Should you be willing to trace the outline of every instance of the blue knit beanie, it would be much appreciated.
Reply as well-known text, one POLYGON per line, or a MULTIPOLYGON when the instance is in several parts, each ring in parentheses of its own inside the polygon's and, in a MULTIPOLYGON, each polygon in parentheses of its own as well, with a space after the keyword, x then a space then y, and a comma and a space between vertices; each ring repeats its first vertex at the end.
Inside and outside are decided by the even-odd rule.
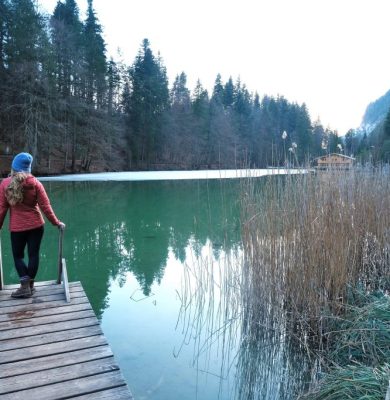
POLYGON ((28 153, 23 152, 18 154, 13 158, 12 165, 11 167, 13 171, 18 172, 22 172, 31 173, 31 166, 33 159, 33 157, 28 153))

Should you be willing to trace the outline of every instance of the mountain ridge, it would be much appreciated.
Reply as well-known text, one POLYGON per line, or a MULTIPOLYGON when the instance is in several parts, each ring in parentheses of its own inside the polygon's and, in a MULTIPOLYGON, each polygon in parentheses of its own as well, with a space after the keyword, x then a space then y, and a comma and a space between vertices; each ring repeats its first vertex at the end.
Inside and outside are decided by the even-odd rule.
POLYGON ((390 108, 390 89, 385 94, 369 104, 367 107, 363 116, 361 124, 358 131, 364 132, 368 134, 372 132, 385 118, 390 108))

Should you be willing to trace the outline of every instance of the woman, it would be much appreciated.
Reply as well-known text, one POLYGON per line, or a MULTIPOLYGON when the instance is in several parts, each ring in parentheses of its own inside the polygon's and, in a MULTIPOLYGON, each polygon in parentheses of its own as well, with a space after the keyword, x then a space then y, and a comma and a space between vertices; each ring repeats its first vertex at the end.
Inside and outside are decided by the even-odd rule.
POLYGON ((12 292, 11 296, 17 298, 30 297, 34 291, 34 280, 38 270, 39 262, 39 254, 41 242, 44 231, 44 220, 41 213, 41 210, 51 223, 61 229, 66 226, 56 216, 51 206, 49 199, 43 186, 31 173, 31 165, 34 158, 28 153, 20 153, 14 157, 12 164, 11 175, 0 183, 0 229, 1 229, 8 209, 10 210, 9 227, 11 238, 12 251, 16 269, 20 279, 20 286, 16 291, 12 292), (28 264, 24 262, 24 252, 27 244, 28 264))

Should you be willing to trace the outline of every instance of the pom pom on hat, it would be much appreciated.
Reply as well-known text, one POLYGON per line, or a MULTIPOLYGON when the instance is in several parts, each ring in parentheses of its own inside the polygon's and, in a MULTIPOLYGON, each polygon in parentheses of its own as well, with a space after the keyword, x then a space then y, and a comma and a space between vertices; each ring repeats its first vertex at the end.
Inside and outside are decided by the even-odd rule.
POLYGON ((33 159, 33 157, 28 153, 22 152, 24 153, 20 153, 15 156, 12 162, 12 166, 11 167, 13 171, 18 172, 22 172, 31 173, 31 166, 33 159))

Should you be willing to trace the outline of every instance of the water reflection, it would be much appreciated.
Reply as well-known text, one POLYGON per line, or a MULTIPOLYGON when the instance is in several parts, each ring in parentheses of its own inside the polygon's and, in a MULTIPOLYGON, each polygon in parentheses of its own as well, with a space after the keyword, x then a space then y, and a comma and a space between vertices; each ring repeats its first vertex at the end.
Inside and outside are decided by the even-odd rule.
POLYGON ((201 255, 197 255, 193 261, 186 266, 181 295, 181 307, 178 322, 183 334, 183 345, 194 346, 193 364, 197 371, 218 376, 220 380, 218 399, 252 400, 256 399, 277 400, 295 399, 304 388, 310 369, 310 364, 305 351, 293 337, 289 336, 286 327, 286 318, 277 310, 272 310, 267 306, 268 302, 257 302, 258 296, 252 292, 253 286, 243 268, 244 258, 240 248, 231 249, 227 252, 221 251, 219 259, 211 258, 205 246, 201 255), (218 370, 210 361, 219 353, 218 370))
POLYGON ((286 319, 280 316, 276 319, 263 306, 261 312, 249 312, 249 316, 243 317, 242 330, 242 335, 238 357, 237 369, 239 373, 237 377, 236 394, 237 399, 276 399, 284 400, 297 398, 298 394, 305 389, 309 377, 310 365, 305 349, 296 338, 292 337, 290 333, 286 328, 286 319))
POLYGON ((178 319, 178 327, 182 333, 183 337, 179 347, 174 351, 178 355, 184 346, 192 346, 194 350, 192 363, 197 372, 211 375, 219 378, 219 398, 231 398, 234 387, 235 366, 236 362, 235 357, 237 352, 241 319, 240 287, 241 283, 240 265, 241 251, 239 247, 233 248, 228 251, 219 249, 218 257, 213 256, 212 243, 208 242, 199 252, 193 251, 189 246, 187 262, 185 266, 180 293, 181 306, 178 319), (216 354, 220 363, 215 364, 216 354))
MULTIPOLYGON (((145 295, 149 295, 152 282, 160 282, 163 275, 170 247, 178 259, 184 262, 186 248, 190 242, 199 249, 210 239, 214 245, 216 255, 222 243, 229 248, 239 242, 239 226, 237 214, 237 203, 235 193, 238 187, 238 183, 225 184, 220 182, 174 182, 164 181, 162 182, 111 182, 97 183, 93 182, 45 183, 56 213, 67 223, 67 229, 65 234, 64 253, 74 268, 70 267, 70 279, 82 281, 87 292, 93 296, 99 315, 106 307, 105 297, 108 293, 110 279, 116 279, 125 276, 126 272, 132 272, 136 277, 145 295)), ((57 235, 48 224, 42 250, 42 260, 49 259, 50 263, 43 261, 39 274, 41 279, 53 279, 53 267, 56 261, 57 235)), ((8 279, 15 281, 16 276, 9 270, 8 279)))
MULTIPOLYGON (((264 304, 254 302, 245 271, 241 246, 238 202, 239 181, 162 181, 158 182, 45 182, 56 213, 67 223, 64 246, 71 281, 81 281, 108 338, 123 372, 136 398, 152 400, 176 399, 191 400, 240 399, 292 399, 299 388, 298 376, 304 362, 285 334, 283 324, 270 319, 264 304)), ((42 259, 39 280, 56 279, 57 235, 56 229, 47 225, 42 251, 42 259)), ((11 265, 9 242, 4 242, 4 265, 11 265)), ((8 267, 5 271, 7 283, 17 281, 13 269, 8 267)))

